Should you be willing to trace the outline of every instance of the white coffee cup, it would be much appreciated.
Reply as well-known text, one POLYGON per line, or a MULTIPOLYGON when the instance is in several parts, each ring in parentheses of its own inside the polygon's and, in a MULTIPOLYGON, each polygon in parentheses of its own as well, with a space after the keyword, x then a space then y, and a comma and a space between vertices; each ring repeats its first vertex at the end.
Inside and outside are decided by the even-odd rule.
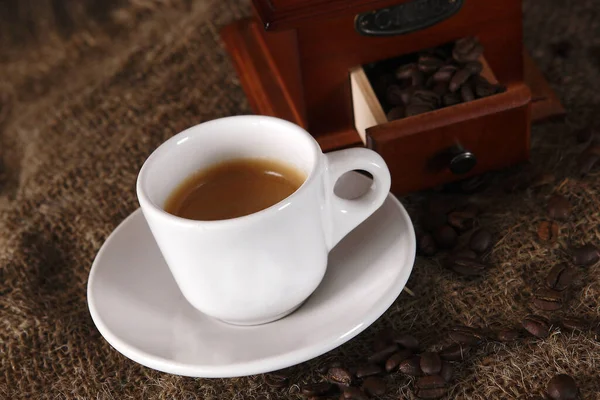
POLYGON ((172 137, 156 149, 142 166, 137 182, 137 193, 140 205, 154 237, 184 297, 199 311, 228 323, 240 325, 255 325, 277 320, 292 312, 302 304, 318 286, 326 271, 328 253, 340 240, 382 205, 390 189, 390 173, 383 159, 375 152, 360 147, 324 154, 313 137, 299 126, 277 118, 261 116, 236 116, 209 121, 190 128, 172 137), (200 221, 184 219, 168 213, 163 208, 166 199, 183 180, 198 171, 227 159, 264 158, 279 160, 304 172, 308 178, 297 191, 282 201, 264 210, 242 217, 216 221, 200 221), (334 194, 334 185, 340 176, 351 170, 365 170, 373 175, 374 181, 367 193, 354 200, 341 199, 334 194))

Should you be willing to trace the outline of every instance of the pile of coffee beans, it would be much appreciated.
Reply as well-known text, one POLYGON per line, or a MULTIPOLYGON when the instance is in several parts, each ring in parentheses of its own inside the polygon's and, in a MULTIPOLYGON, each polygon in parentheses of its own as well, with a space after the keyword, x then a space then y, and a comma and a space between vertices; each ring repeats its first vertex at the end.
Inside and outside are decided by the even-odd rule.
MULTIPOLYGON (((545 286, 537 289, 534 293, 531 301, 533 308, 543 312, 552 312, 562 309, 567 301, 572 284, 579 274, 575 266, 588 266, 600 261, 600 251, 593 244, 585 244, 580 246, 575 246, 570 249, 571 257, 571 263, 563 262, 553 266, 548 271, 544 280, 545 286)), ((571 214, 571 204, 565 196, 558 194, 554 194, 547 200, 547 211, 549 219, 540 223, 537 234, 541 242, 553 242, 557 240, 560 233, 560 227, 557 221, 567 221, 571 214)), ((548 323, 537 318, 535 322, 529 321, 528 325, 541 335, 535 336, 542 337, 548 336, 540 334, 542 330, 534 328, 533 322, 537 328, 548 323)))
MULTIPOLYGON (((589 244, 571 248, 572 262, 573 266, 566 262, 559 263, 551 267, 547 273, 544 280, 544 287, 540 287, 533 295, 531 301, 533 308, 545 313, 549 313, 563 309, 569 298, 569 292, 572 288, 572 284, 581 273, 576 267, 585 267, 596 263, 600 258, 600 251, 594 246, 589 244)), ((552 325, 546 317, 537 315, 527 316, 523 321, 523 325, 525 329, 535 336, 542 338, 547 337, 551 326, 561 327, 567 331, 583 331, 587 329, 591 329, 591 324, 574 317, 567 317, 560 321, 555 321, 552 325)))
POLYGON ((453 207, 446 204, 441 208, 433 202, 424 211, 421 221, 421 231, 418 236, 418 243, 420 254, 427 256, 432 256, 440 250, 451 251, 444 263, 445 267, 462 276, 480 276, 491 267, 481 259, 489 252, 493 245, 493 235, 485 228, 477 228, 477 219, 480 212, 478 208, 471 203, 460 207, 453 207), (461 240, 466 243, 462 246, 458 246, 461 240), (463 240, 464 236, 468 236, 468 241, 463 240))
POLYGON ((481 74, 483 66, 479 59, 483 52, 483 47, 475 37, 467 37, 459 40, 452 45, 448 45, 424 51, 412 56, 402 57, 406 62, 398 67, 391 73, 379 78, 378 82, 374 86, 377 94, 387 113, 388 120, 394 120, 415 115, 493 95, 505 91, 505 86, 490 83, 481 74))
MULTIPOLYGON (((496 341, 506 343, 526 338, 527 334, 540 338, 547 337, 553 325, 547 319, 538 315, 529 315, 522 321, 522 327, 505 328, 494 331, 487 329, 465 326, 457 326, 450 329, 448 336, 453 343, 444 348, 437 353, 442 362, 456 362, 465 360, 474 347, 481 345, 487 341, 496 341)), ((562 374, 554 377, 548 382, 544 398, 557 400, 578 399, 578 388, 574 379, 568 375, 562 374)), ((564 329, 575 330, 583 330, 587 325, 584 321, 574 318, 565 318, 562 325, 564 329)), ((438 397, 423 397, 419 395, 420 391, 417 380, 415 392, 417 397, 425 399, 438 397)), ((422 360, 424 355, 430 353, 422 353, 421 358, 421 371, 425 373, 422 360)), ((426 365, 432 364, 437 367, 434 356, 434 362, 428 361, 426 365)), ((444 378, 444 367, 438 374, 444 378)), ((443 395, 441 391, 437 394, 443 395)))
MULTIPOLYGON (((373 343, 373 352, 360 362, 351 366, 345 366, 338 362, 331 362, 318 369, 323 380, 316 382, 306 383, 299 386, 300 393, 306 400, 366 400, 383 396, 388 392, 388 385, 390 380, 403 375, 411 377, 412 390, 415 397, 421 399, 440 399, 447 395, 450 386, 454 379, 454 372, 458 363, 466 360, 476 347, 492 341, 507 343, 525 339, 528 334, 536 338, 544 338, 548 336, 553 325, 547 318, 537 315, 529 315, 522 322, 522 327, 511 327, 494 330, 462 325, 450 328, 447 335, 448 344, 437 351, 423 351, 419 341, 411 334, 399 334, 391 329, 384 329, 377 334, 373 343)), ((551 379, 548 383, 544 394, 548 399, 559 400, 577 399, 579 390, 574 379, 568 375, 560 374, 551 379)), ((264 378, 267 385, 276 388, 290 387, 290 374, 285 370, 266 374, 264 378)), ((573 318, 565 318, 562 325, 566 330, 583 330, 588 325, 583 321, 573 318)))
POLYGON ((310 383, 301 386, 301 394, 310 400, 340 399, 361 400, 386 395, 387 388, 386 379, 390 379, 394 374, 398 373, 415 377, 414 388, 415 395, 422 399, 438 399, 447 394, 448 386, 453 379, 454 368, 451 362, 459 359, 453 354, 446 357, 441 353, 428 351, 421 352, 418 340, 409 334, 398 334, 391 330, 387 329, 380 332, 375 339, 373 348, 374 352, 366 358, 364 362, 353 368, 344 368, 339 364, 335 363, 328 368, 322 382, 310 383))

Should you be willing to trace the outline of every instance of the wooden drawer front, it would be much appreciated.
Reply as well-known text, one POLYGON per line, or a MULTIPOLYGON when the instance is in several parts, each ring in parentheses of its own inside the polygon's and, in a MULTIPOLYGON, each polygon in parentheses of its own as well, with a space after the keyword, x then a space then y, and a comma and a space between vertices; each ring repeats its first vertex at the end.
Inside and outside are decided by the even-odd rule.
POLYGON ((530 91, 525 84, 516 84, 508 87, 507 92, 493 96, 415 116, 378 125, 366 129, 366 138, 367 146, 382 155, 391 170, 392 178, 392 191, 397 194, 405 193, 435 186, 440 184, 512 165, 527 160, 529 156, 530 138, 530 91), (477 163, 469 172, 461 175, 452 173, 449 168, 448 150, 458 145, 476 155, 477 163))

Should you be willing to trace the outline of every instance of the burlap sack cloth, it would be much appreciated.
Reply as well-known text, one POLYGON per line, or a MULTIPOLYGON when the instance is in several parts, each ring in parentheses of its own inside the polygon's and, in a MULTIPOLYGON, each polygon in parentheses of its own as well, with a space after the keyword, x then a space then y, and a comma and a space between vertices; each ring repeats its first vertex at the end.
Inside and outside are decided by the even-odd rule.
MULTIPOLYGON (((86 283, 93 257, 109 233, 138 206, 134 190, 136 175, 144 159, 164 140, 187 127, 217 117, 251 112, 231 65, 220 43, 218 31, 225 23, 249 14, 249 6, 232 0, 64 0, 11 0, 0 3, 0 153, 2 160, 0 195, 0 398, 97 399, 255 399, 264 394, 268 399, 298 399, 298 386, 275 390, 266 385, 262 376, 215 380, 184 378, 157 372, 132 362, 111 348, 95 329, 86 305, 86 283)), ((575 158, 582 148, 572 136, 577 127, 599 125, 600 101, 600 5, 598 1, 528 0, 524 1, 526 42, 569 110, 568 122, 548 123, 534 128, 532 163, 556 176, 552 185, 506 195, 500 186, 506 172, 495 174, 489 188, 472 198, 486 211, 479 222, 493 231, 498 241, 489 259, 495 266, 483 280, 462 280, 441 267, 439 260, 419 257, 409 284, 417 297, 403 293, 379 321, 346 345, 322 357, 293 368, 292 384, 316 378, 316 367, 335 358, 349 363, 367 356, 374 334, 386 326, 413 333, 430 349, 446 341, 448 328, 459 323, 492 327, 516 325, 530 311, 529 300, 550 266, 568 259, 567 247, 587 241, 600 245, 600 185, 597 172, 581 179, 577 173, 575 158), (538 223, 546 217, 545 204, 550 193, 564 193, 573 204, 573 216, 561 225, 561 236, 555 245, 541 244, 536 233, 538 223)), ((600 399, 600 345, 594 333, 572 334, 556 332, 546 340, 529 339, 512 345, 488 343, 460 365, 449 398, 464 399, 525 398, 540 391, 551 376, 564 371, 577 379, 585 399, 600 399)), ((553 317, 570 314, 598 322, 600 318, 600 265, 582 269, 567 307, 553 317)), ((391 387, 385 399, 410 398, 412 383, 398 374, 389 380, 391 387)), ((402 199, 414 216, 421 196, 417 195, 402 199)))

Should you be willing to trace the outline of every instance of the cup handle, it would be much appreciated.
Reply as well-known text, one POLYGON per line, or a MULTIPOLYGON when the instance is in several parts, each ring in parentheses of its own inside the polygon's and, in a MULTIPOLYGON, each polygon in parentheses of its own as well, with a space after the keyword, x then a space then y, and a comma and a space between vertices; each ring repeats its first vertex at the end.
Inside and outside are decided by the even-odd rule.
POLYGON ((353 148, 325 154, 327 163, 327 170, 330 184, 326 186, 328 191, 326 195, 329 200, 329 207, 332 222, 329 246, 329 251, 345 236, 377 210, 384 202, 389 192, 391 184, 390 173, 385 162, 381 156, 374 151, 363 148, 353 148), (334 192, 334 186, 338 179, 345 173, 354 170, 365 170, 373 176, 373 183, 368 191, 360 197, 350 200, 339 198, 334 192))

